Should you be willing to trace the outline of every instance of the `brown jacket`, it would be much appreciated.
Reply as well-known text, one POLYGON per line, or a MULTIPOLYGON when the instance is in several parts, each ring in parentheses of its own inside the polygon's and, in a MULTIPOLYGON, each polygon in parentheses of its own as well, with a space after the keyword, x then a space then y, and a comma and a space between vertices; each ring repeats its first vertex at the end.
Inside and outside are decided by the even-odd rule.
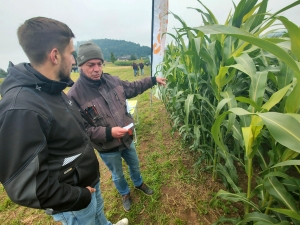
POLYGON ((111 132, 111 127, 123 127, 133 122, 133 119, 126 109, 126 99, 132 98, 142 93, 156 84, 156 77, 148 77, 134 82, 122 81, 116 76, 112 76, 106 73, 103 73, 101 79, 97 81, 90 79, 81 71, 80 77, 69 91, 67 95, 79 108, 85 121, 87 132, 93 144, 95 149, 102 153, 107 152, 122 150, 129 147, 132 141, 129 135, 127 134, 119 140, 112 137, 111 132), (98 115, 94 114, 91 119, 90 113, 86 113, 92 111, 96 112, 90 106, 94 106, 98 115))

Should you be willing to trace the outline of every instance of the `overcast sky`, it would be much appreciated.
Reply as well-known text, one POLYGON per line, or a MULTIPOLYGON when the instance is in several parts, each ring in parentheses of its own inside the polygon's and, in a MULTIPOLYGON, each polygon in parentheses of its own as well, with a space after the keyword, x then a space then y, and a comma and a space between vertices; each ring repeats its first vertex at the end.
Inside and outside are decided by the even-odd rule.
MULTIPOLYGON (((16 64, 22 62, 29 62, 18 43, 16 32, 17 28, 26 20, 33 17, 40 16, 49 17, 66 23, 73 31, 76 37, 74 42, 95 39, 101 39, 105 38, 119 40, 124 40, 133 42, 150 47, 151 43, 151 20, 152 0, 49 0, 30 0, 26 1, 22 0, 0 0, 0 68, 6 70, 8 65, 9 60, 16 64)), ((169 10, 182 18, 189 26, 194 27, 202 25, 202 20, 200 14, 196 11, 186 7, 203 8, 197 0, 169 0, 169 10)), ((229 14, 230 10, 234 8, 231 0, 201 0, 214 14, 217 18, 220 24, 223 24, 229 14)), ((297 0, 269 0, 268 10, 274 12, 297 0)), ((300 14, 300 5, 293 9, 281 14, 299 26, 300 24, 299 17, 296 13, 300 14)), ((169 15, 168 31, 172 32, 172 28, 180 26, 179 22, 175 20, 173 16, 169 15)), ((168 43, 172 38, 167 38, 168 43)), ((238 0, 233 0, 236 4, 238 0)))

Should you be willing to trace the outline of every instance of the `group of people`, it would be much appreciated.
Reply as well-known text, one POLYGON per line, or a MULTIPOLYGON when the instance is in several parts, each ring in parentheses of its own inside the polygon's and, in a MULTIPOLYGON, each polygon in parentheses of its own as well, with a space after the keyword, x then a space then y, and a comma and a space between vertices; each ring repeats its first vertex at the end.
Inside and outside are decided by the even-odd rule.
MULTIPOLYGON (((136 189, 148 195, 153 195, 153 191, 143 180, 140 170, 139 161, 131 133, 133 128, 125 127, 134 122, 131 116, 126 109, 126 99, 134 97, 157 84, 165 86, 166 78, 149 77, 133 82, 124 81, 117 77, 103 72, 104 57, 100 48, 92 42, 86 42, 79 46, 77 62, 80 69, 80 76, 74 85, 70 77, 70 73, 74 59, 73 32, 66 24, 53 19, 42 17, 36 17, 25 21, 18 29, 17 34, 19 42, 30 62, 13 65, 8 69, 9 74, 2 84, 0 92, 2 97, 0 104, 0 180, 12 201, 21 205, 33 208, 43 209, 56 220, 68 225, 74 224, 91 225, 112 225, 103 212, 103 199, 101 195, 100 184, 99 164, 94 151, 96 149, 101 158, 110 171, 116 188, 120 194, 125 211, 129 211, 132 203, 128 184, 123 174, 122 157, 128 166, 131 179, 136 189), (62 91, 68 86, 72 86, 67 95, 62 91)), ((127 225, 129 219, 125 218, 115 223, 119 225, 127 225)))
POLYGON ((139 76, 139 68, 141 71, 141 75, 144 75, 144 64, 142 62, 138 63, 133 62, 132 65, 134 72, 134 76, 139 76))

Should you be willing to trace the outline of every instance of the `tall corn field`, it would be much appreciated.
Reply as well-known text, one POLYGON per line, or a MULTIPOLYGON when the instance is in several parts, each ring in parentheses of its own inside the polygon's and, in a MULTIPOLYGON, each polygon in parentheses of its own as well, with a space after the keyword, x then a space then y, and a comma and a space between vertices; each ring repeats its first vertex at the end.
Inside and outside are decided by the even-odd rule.
POLYGON ((299 204, 300 184, 299 174, 300 132, 300 62, 300 29, 292 22, 279 14, 300 4, 299 0, 273 14, 266 12, 268 0, 241 0, 234 8, 223 25, 219 24, 212 11, 199 1, 199 8, 190 8, 198 11, 202 17, 204 25, 197 27, 191 27, 175 14, 172 15, 181 22, 182 27, 176 30, 177 35, 167 34, 172 36, 175 41, 167 46, 161 73, 168 79, 167 88, 161 90, 164 103, 170 114, 174 129, 178 130, 184 140, 190 145, 190 149, 199 153, 198 163, 205 169, 210 169, 213 174, 213 179, 221 178, 227 187, 227 191, 220 190, 210 204, 214 204, 215 198, 221 198, 235 202, 243 202, 245 209, 243 218, 221 218, 215 224, 221 223, 225 221, 235 224, 300 224, 300 208, 299 204), (275 24, 281 23, 288 31, 279 37, 269 37, 268 34, 276 30, 269 30, 275 24), (247 176, 247 188, 241 189, 239 182, 238 165, 242 166, 247 176))

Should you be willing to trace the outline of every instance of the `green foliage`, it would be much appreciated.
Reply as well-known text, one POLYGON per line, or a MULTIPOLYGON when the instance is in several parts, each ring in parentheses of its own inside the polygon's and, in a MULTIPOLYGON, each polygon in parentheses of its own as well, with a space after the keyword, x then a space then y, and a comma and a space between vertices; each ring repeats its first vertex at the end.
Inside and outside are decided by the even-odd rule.
POLYGON ((112 53, 111 52, 110 61, 113 63, 117 60, 114 54, 112 53))
POLYGON ((138 58, 134 55, 131 55, 130 58, 130 60, 136 60, 138 58))
POLYGON ((117 66, 131 66, 132 65, 132 61, 116 61, 113 63, 117 66))
POLYGON ((144 59, 144 64, 146 64, 146 63, 150 64, 150 61, 148 57, 144 59))
POLYGON ((7 72, 0 68, 0 78, 3 78, 7 76, 7 72))
MULTIPOLYGON (((137 58, 149 56, 151 53, 151 48, 147 46, 142 46, 139 44, 123 40, 102 39, 94 39, 90 41, 92 41, 100 47, 103 53, 105 61, 110 61, 111 57, 111 53, 113 52, 116 58, 122 56, 131 55, 135 55, 137 58)), ((82 43, 86 41, 78 41, 76 47, 77 48, 82 43)))
MULTIPOLYGON (((299 173, 298 164, 299 153, 300 136, 298 131, 300 126, 300 105, 299 101, 300 89, 297 81, 300 77, 299 58, 300 54, 299 39, 300 29, 292 22, 278 14, 300 4, 299 0, 272 15, 266 14, 268 0, 257 1, 241 0, 235 8, 234 13, 230 13, 224 25, 220 25, 211 11, 198 0, 207 12, 201 9, 196 9, 202 16, 204 26, 190 28, 181 18, 173 14, 176 19, 182 24, 182 28, 176 30, 177 35, 172 35, 175 42, 167 47, 161 73, 168 79, 167 88, 161 90, 164 103, 170 113, 173 124, 173 130, 178 129, 183 139, 190 144, 190 149, 202 153, 199 162, 204 162, 207 168, 212 168, 214 181, 218 175, 231 192, 220 190, 212 202, 216 201, 219 197, 229 201, 240 202, 245 205, 245 218, 235 220, 244 223, 266 221, 271 224, 287 221, 300 224, 295 221, 299 218, 300 207, 293 198, 299 200, 300 192, 300 186, 295 177, 281 175, 289 169, 299 173), (261 34, 268 28, 278 22, 283 24, 289 32, 284 37, 272 38, 261 34), (243 165, 248 180, 246 190, 241 189, 238 182, 239 178, 236 167, 237 163, 243 165), (255 175, 253 161, 259 162, 261 173, 255 175), (295 185, 296 189, 290 189, 284 184, 287 180, 295 185), (255 197, 260 201, 254 201, 255 197)), ((224 217, 219 220, 225 221, 224 217)))

